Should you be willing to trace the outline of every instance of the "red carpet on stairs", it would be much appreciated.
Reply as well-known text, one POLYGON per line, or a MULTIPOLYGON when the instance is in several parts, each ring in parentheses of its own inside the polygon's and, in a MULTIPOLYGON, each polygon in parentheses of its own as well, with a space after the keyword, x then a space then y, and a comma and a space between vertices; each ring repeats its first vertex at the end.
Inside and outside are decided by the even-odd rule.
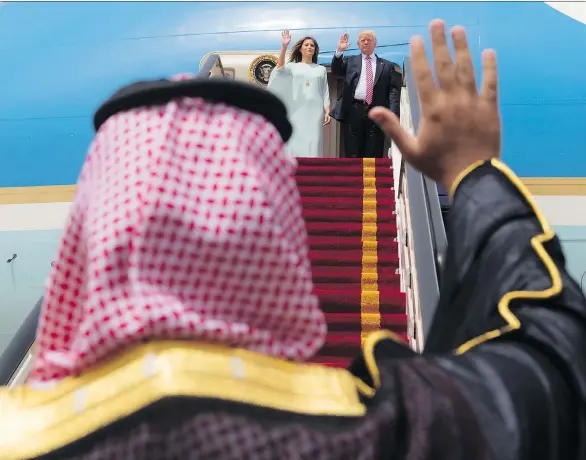
POLYGON ((314 284, 328 323, 328 335, 325 345, 313 361, 333 366, 347 366, 352 358, 359 352, 362 341, 367 334, 381 328, 388 329, 406 338, 407 325, 405 297, 400 291, 399 276, 396 272, 398 265, 398 245, 395 241, 397 233, 391 159, 298 158, 297 181, 302 200, 309 239, 314 284))

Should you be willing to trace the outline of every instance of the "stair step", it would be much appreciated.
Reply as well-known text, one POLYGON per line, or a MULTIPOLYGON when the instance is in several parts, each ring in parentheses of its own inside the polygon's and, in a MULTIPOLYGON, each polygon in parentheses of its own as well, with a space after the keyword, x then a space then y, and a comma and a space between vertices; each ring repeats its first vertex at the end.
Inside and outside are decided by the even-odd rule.
MULTIPOLYGON (((311 250, 350 250, 354 249, 358 250, 362 250, 365 243, 361 240, 354 238, 350 238, 342 236, 331 236, 309 235, 309 245, 311 250)), ((366 242, 368 248, 371 249, 376 247, 381 254, 398 253, 398 243, 393 239, 385 238, 377 242, 366 242)))
MULTIPOLYGON (((330 290, 321 285, 316 286, 315 291, 320 299, 320 304, 324 312, 332 314, 335 313, 347 313, 360 312, 361 299, 360 288, 360 283, 348 283, 339 290, 330 290), (349 290, 351 288, 355 289, 349 290)), ((379 298, 379 311, 390 314, 404 314, 403 308, 405 300, 405 294, 400 292, 396 289, 380 289, 379 298)))
MULTIPOLYGON (((324 355, 339 356, 350 356, 354 357, 357 353, 351 354, 347 353, 350 352, 359 350, 361 346, 361 334, 358 332, 349 332, 344 331, 340 332, 336 331, 332 331, 328 335, 327 341, 322 348, 320 354, 324 355)), ((395 332, 407 342, 407 337, 406 330, 402 332, 395 332)))
POLYGON ((337 187, 334 189, 331 187, 327 187, 317 184, 319 185, 301 185, 298 187, 302 197, 318 197, 331 196, 342 197, 363 198, 364 193, 362 189, 357 187, 337 187))
MULTIPOLYGON (((341 167, 334 168, 321 166, 309 166, 299 167, 296 173, 297 177, 308 176, 318 176, 319 179, 327 172, 329 176, 342 177, 346 177, 353 176, 362 178, 364 174, 364 167, 360 164, 356 165, 345 165, 341 167)), ((377 177, 393 178, 393 170, 387 167, 377 166, 375 168, 377 177)))
POLYGON ((309 362, 319 364, 331 367, 348 368, 352 360, 350 357, 338 356, 321 356, 319 355, 315 357, 309 362))
MULTIPOLYGON (((331 313, 325 312, 329 332, 348 333, 355 333, 360 334, 360 313, 357 317, 356 313, 331 313)), ((384 324, 388 330, 401 333, 407 326, 407 316, 403 313, 380 313, 381 326, 384 324)))
MULTIPOLYGON (((318 158, 300 157, 296 159, 300 168, 304 166, 315 166, 336 167, 342 165, 351 165, 355 164, 359 165, 363 165, 363 159, 355 158, 318 158)), ((384 158, 380 159, 375 160, 377 166, 385 166, 392 167, 392 160, 388 158, 384 158)))
MULTIPOLYGON (((364 182, 364 178, 361 176, 339 176, 333 175, 319 176, 319 182, 316 184, 316 176, 309 176, 301 175, 298 173, 296 177, 297 183, 300 185, 317 185, 335 187, 343 187, 354 186, 362 189, 364 182)), ((376 180, 378 187, 386 188, 392 188, 394 183, 393 178, 391 177, 383 177, 376 180)), ((374 186, 367 183, 367 186, 374 186)))
MULTIPOLYGON (((364 206, 364 200, 360 198, 334 197, 316 197, 312 196, 306 197, 301 196, 301 200, 304 210, 312 209, 331 210, 344 210, 350 212, 355 212, 362 214, 364 206)), ((382 209, 395 210, 395 200, 388 198, 381 198, 376 200, 377 210, 382 209)), ((375 200, 367 200, 367 205, 375 205, 375 200)))
MULTIPOLYGON (((362 236, 363 232, 363 225, 360 223, 351 222, 345 223, 333 222, 335 223, 313 222, 307 222, 306 225, 307 231, 316 235, 339 236, 362 236)), ((395 237, 397 234, 397 226, 393 223, 380 223, 376 225, 376 235, 380 236, 390 236, 395 237)), ((375 233, 375 227, 370 227, 364 230, 369 235, 375 233)))
MULTIPOLYGON (((312 271, 314 283, 336 284, 353 283, 361 283, 362 271, 361 266, 350 266, 346 267, 334 266, 321 266, 312 264, 312 271)), ((396 267, 378 267, 378 278, 377 282, 380 287, 386 285, 394 285, 399 282, 399 277, 396 273, 396 267)))
POLYGON ((316 222, 362 222, 366 219, 372 222, 381 221, 395 221, 396 217, 390 209, 386 210, 379 210, 375 213, 349 212, 348 210, 340 209, 329 209, 325 210, 313 208, 308 208, 303 211, 303 216, 307 222, 311 221, 316 222))
MULTIPOLYGON (((316 291, 343 291, 349 289, 360 289, 361 286, 360 275, 359 273, 356 280, 344 282, 322 282, 316 285, 316 291)), ((378 286, 382 291, 397 292, 400 288, 400 280, 398 276, 397 279, 393 279, 392 281, 378 282, 378 286)), ((322 300, 325 299, 325 295, 323 294, 321 295, 323 296, 322 300)))
POLYGON ((327 250, 310 250, 309 255, 313 266, 335 266, 360 265, 374 263, 375 259, 379 267, 384 266, 393 266, 398 267, 399 261, 398 254, 379 254, 375 257, 371 256, 363 256, 362 250, 339 250, 335 251, 327 250))

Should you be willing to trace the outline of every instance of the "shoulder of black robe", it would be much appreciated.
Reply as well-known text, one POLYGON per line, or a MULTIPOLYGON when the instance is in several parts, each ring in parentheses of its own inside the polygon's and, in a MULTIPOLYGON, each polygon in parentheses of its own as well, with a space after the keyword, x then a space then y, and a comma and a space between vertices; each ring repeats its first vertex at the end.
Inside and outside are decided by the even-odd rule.
POLYGON ((560 243, 532 197, 518 178, 499 160, 474 164, 456 184, 448 227, 448 250, 439 304, 434 322, 426 342, 426 354, 457 380, 471 405, 496 458, 504 460, 555 459, 586 459, 586 300, 577 283, 568 275, 560 243), (447 358, 433 357, 453 352, 455 356, 447 358))

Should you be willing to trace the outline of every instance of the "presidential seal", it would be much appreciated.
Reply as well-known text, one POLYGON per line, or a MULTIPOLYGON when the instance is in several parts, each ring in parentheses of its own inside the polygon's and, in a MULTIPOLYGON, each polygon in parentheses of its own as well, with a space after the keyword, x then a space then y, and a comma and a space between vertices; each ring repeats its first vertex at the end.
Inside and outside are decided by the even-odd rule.
POLYGON ((261 55, 254 60, 251 64, 249 70, 249 81, 263 87, 267 86, 272 71, 276 66, 278 61, 274 56, 270 55, 261 55))

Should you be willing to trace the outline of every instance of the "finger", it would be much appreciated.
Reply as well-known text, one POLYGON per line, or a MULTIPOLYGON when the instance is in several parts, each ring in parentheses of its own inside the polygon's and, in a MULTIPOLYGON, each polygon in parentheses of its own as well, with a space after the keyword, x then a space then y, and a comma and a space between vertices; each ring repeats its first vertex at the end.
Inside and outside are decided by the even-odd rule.
POLYGON ((456 62, 455 71, 456 80, 465 90, 476 93, 475 73, 471 55, 468 45, 465 29, 461 26, 457 26, 452 29, 451 34, 454 45, 456 62))
POLYGON ((483 77, 481 95, 487 100, 492 103, 497 104, 498 96, 498 75, 496 59, 496 52, 493 50, 484 50, 482 57, 482 61, 483 77))
POLYGON ((455 72, 447 43, 445 31, 445 23, 441 20, 433 20, 430 24, 430 30, 432 45, 432 49, 434 64, 440 88, 448 90, 454 86, 455 80, 455 72))
POLYGON ((422 108, 421 106, 423 112, 425 105, 430 103, 436 88, 430 66, 427 57, 423 38, 419 36, 412 37, 410 49, 414 77, 422 108))
POLYGON ((412 157, 418 154, 418 144, 416 138, 408 133, 400 126, 400 122, 397 116, 389 110, 383 107, 374 107, 369 113, 369 117, 376 122, 385 134, 387 136, 395 143, 401 152, 403 154, 407 157, 412 157))

